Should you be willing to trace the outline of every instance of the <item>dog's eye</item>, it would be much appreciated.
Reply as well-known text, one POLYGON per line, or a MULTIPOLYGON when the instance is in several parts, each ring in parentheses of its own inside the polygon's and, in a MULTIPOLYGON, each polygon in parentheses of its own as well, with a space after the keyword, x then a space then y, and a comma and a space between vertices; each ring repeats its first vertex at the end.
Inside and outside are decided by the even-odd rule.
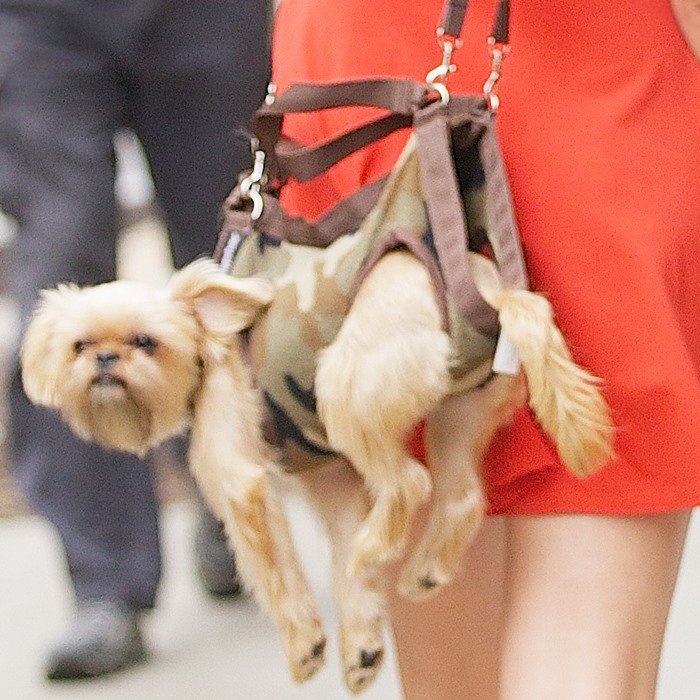
POLYGON ((90 342, 85 340, 78 340, 73 344, 73 349, 76 355, 80 355, 90 344, 90 342))
POLYGON ((157 343, 154 339, 147 335, 138 335, 133 339, 132 344, 133 346, 143 350, 150 353, 157 347, 157 343))

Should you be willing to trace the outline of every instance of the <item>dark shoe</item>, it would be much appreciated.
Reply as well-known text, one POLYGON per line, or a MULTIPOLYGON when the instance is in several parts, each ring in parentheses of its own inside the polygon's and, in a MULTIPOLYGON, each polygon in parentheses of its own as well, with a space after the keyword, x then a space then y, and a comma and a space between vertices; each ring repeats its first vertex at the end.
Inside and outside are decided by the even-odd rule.
POLYGON ((48 680, 68 680, 94 677, 120 670, 132 665, 145 657, 145 652, 138 624, 138 612, 123 602, 103 599, 78 601, 73 623, 65 636, 52 651, 49 657, 46 674, 48 680))
POLYGON ((202 508, 199 516, 195 538, 195 557, 197 573, 203 586, 209 594, 218 597, 240 595, 243 589, 238 575, 234 556, 230 549, 221 523, 217 520, 206 510, 202 508))

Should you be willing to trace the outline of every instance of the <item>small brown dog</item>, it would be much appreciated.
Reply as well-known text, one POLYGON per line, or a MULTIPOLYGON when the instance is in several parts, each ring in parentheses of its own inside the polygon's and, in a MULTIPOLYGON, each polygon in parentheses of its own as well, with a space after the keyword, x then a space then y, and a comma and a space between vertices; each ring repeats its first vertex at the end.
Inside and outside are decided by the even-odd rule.
MULTIPOLYGON (((573 363, 544 298, 531 292, 502 289, 494 265, 481 256, 471 255, 472 271, 483 298, 499 312, 500 324, 518 350, 525 371, 518 376, 497 375, 478 388, 463 393, 448 375, 449 345, 428 271, 411 253, 399 250, 385 254, 364 280, 336 339, 320 354, 315 379, 317 405, 331 445, 341 456, 296 477, 326 523, 331 542, 345 681, 351 691, 361 691, 376 674, 382 657, 383 599, 381 565, 402 555, 415 510, 433 494, 427 527, 402 572, 399 591, 415 600, 434 593, 454 577, 461 555, 483 519, 485 504, 479 476, 480 461, 494 434, 524 399, 527 386, 533 411, 557 447, 567 467, 582 477, 610 457, 611 426, 606 405, 598 392, 596 380, 573 363), (426 417, 431 473, 406 453, 405 434, 421 417, 426 417)), ((46 292, 25 336, 22 359, 25 390, 34 402, 58 409, 78 435, 106 446, 141 454, 191 424, 191 469, 212 510, 224 521, 243 575, 281 632, 292 677, 299 682, 309 678, 323 663, 325 640, 311 591, 300 568, 271 475, 280 470, 274 450, 262 439, 263 405, 242 351, 241 332, 262 316, 276 293, 273 285, 261 279, 229 277, 211 262, 199 261, 174 274, 165 291, 130 282, 115 282, 83 290, 70 285, 46 292)))

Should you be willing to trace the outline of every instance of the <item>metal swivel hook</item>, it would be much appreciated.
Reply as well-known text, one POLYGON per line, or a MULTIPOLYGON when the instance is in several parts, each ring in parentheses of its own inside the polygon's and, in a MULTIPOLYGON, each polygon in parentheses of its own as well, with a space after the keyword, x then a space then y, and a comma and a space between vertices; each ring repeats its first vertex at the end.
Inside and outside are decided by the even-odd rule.
POLYGON ((444 34, 442 30, 438 28, 438 42, 442 49, 442 60, 440 64, 427 73, 425 80, 429 89, 438 93, 443 104, 449 103, 450 96, 446 86, 446 81, 449 74, 455 71, 456 67, 452 62, 452 56, 455 50, 461 46, 461 42, 458 38, 453 41, 444 38, 444 34))
POLYGON ((251 220, 256 221, 262 214, 264 206, 264 201, 260 192, 260 188, 265 176, 264 170, 265 164, 265 153, 261 150, 256 150, 254 154, 254 164, 253 169, 250 175, 242 180, 240 184, 240 190, 241 194, 251 200, 253 206, 251 214, 251 220))
POLYGON ((491 111, 496 112, 500 105, 500 100, 497 94, 497 86, 501 76, 501 64, 510 51, 509 45, 497 42, 493 36, 488 38, 489 52, 492 59, 492 64, 491 71, 483 87, 484 94, 491 111))

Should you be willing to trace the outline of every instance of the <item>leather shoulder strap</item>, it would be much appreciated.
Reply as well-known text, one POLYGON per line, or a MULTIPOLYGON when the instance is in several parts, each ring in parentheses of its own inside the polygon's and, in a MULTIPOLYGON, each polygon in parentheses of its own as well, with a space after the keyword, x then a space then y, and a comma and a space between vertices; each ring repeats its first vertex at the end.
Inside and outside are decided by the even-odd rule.
MULTIPOLYGON (((442 20, 438 32, 440 36, 444 35, 458 39, 461 35, 469 0, 446 0, 443 12, 442 20)), ((509 28, 509 18, 510 4, 509 0, 499 0, 499 3, 493 29, 492 35, 497 44, 508 44, 509 28)))

